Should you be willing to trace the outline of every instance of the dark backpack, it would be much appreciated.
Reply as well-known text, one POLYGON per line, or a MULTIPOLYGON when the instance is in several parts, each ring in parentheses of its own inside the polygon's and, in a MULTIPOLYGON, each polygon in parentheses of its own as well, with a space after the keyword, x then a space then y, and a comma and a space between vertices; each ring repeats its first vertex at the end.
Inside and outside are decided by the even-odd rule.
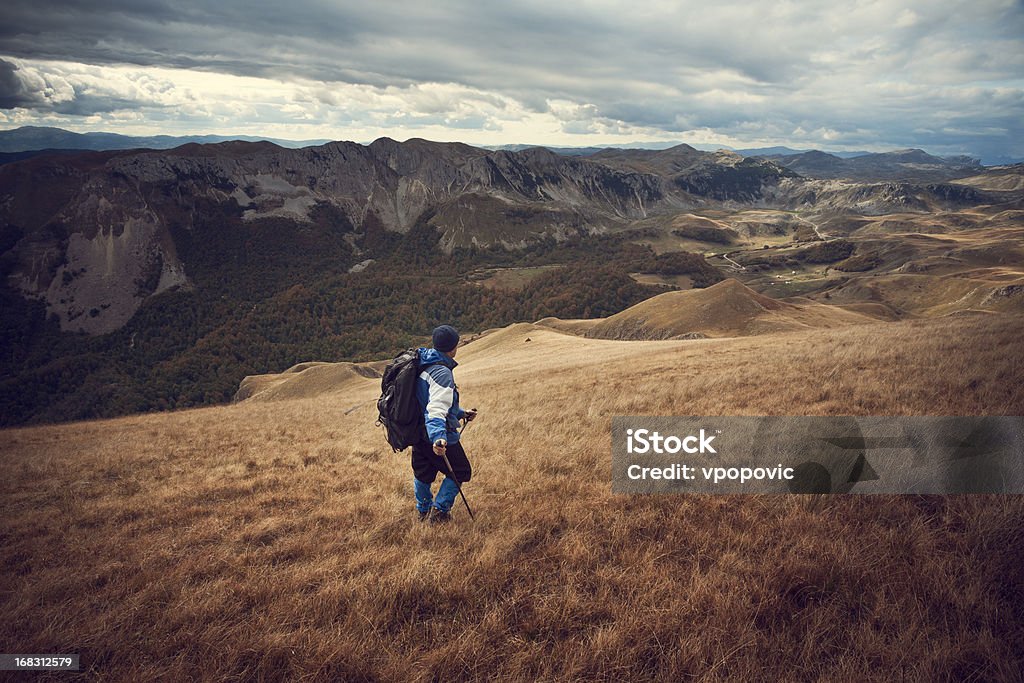
POLYGON ((379 416, 376 424, 384 426, 388 443, 395 452, 401 451, 423 439, 424 425, 423 411, 416 397, 417 380, 422 369, 428 366, 420 366, 417 349, 411 348, 398 355, 385 368, 381 382, 382 393, 377 402, 379 416))

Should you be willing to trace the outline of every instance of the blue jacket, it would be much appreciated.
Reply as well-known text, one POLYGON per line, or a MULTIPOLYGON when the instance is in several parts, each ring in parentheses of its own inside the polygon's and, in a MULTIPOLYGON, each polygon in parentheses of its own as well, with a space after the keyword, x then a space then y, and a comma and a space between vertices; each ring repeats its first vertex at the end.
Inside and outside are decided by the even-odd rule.
POLYGON ((442 438, 449 443, 459 442, 460 419, 465 416, 465 412, 459 405, 459 397, 452 371, 457 365, 456 361, 435 349, 420 347, 418 350, 420 365, 426 367, 421 372, 417 381, 416 396, 423 411, 427 434, 431 444, 442 438))

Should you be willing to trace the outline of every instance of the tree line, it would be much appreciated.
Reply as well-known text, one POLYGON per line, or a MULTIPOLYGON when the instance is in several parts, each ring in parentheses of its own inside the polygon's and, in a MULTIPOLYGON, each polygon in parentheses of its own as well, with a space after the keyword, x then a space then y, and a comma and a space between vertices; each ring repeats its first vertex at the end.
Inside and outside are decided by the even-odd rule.
POLYGON ((363 361, 389 357, 402 348, 426 342, 433 327, 447 321, 467 333, 550 316, 569 318, 609 316, 665 289, 636 282, 628 273, 689 274, 697 286, 709 286, 723 277, 699 255, 680 253, 656 255, 650 248, 629 242, 629 235, 609 236, 580 235, 568 240, 543 239, 522 250, 472 247, 444 253, 427 214, 407 235, 366 231, 359 254, 343 236, 353 228, 330 214, 298 236, 293 225, 262 224, 251 227, 211 211, 207 230, 172 231, 193 286, 149 297, 125 327, 100 337, 62 331, 40 302, 27 301, 6 287, 0 287, 0 419, 4 425, 86 419, 229 402, 244 375, 281 371, 301 361, 363 361), (467 275, 482 267, 525 267, 559 265, 538 275, 518 291, 485 288, 468 280, 467 275), (348 273, 352 264, 369 257, 376 260, 363 271, 348 273))

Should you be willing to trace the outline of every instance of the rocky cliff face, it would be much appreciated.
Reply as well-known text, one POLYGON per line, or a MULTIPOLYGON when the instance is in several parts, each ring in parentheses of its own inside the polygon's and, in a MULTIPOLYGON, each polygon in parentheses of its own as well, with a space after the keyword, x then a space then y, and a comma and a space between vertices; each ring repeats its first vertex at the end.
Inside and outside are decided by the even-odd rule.
MULTIPOLYGON (((425 216, 441 232, 443 247, 502 244, 508 247, 523 246, 542 237, 605 231, 648 216, 722 202, 798 206, 822 202, 861 201, 839 195, 856 191, 814 187, 779 165, 726 152, 704 153, 684 145, 664 151, 608 150, 588 158, 561 156, 542 148, 494 152, 456 143, 438 143, 415 139, 401 143, 383 137, 367 146, 342 141, 300 149, 285 149, 269 143, 188 144, 169 151, 88 152, 76 155, 39 156, 0 167, 0 246, 5 280, 27 296, 43 298, 64 329, 104 334, 125 324, 148 296, 190 284, 190 265, 179 257, 181 235, 187 235, 191 250, 204 243, 204 232, 251 226, 285 230, 326 222, 343 231, 358 256, 361 239, 372 230, 406 232, 425 216)), ((873 208, 892 204, 913 209, 909 194, 876 192, 867 199, 873 208)))

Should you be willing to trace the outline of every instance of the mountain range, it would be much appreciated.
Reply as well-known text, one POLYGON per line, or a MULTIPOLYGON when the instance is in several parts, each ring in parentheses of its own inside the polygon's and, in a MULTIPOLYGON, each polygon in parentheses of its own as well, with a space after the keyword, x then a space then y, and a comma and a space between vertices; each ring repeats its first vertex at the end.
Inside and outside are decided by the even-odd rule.
MULTIPOLYGON (((0 131, 0 164, 34 155, 44 150, 90 150, 97 151, 121 149, 169 149, 189 143, 215 143, 237 140, 254 142, 268 141, 287 148, 297 148, 327 144, 329 139, 295 140, 245 135, 132 136, 102 132, 77 133, 54 127, 26 126, 18 128, 0 131)), ((802 161, 796 158, 806 154, 824 154, 843 159, 877 155, 880 160, 891 154, 899 157, 916 150, 876 153, 866 151, 808 150, 780 146, 753 148, 733 148, 726 146, 691 142, 688 146, 704 151, 728 150, 745 157, 763 157, 778 161, 788 157, 794 164, 802 161)), ((656 151, 678 146, 684 142, 657 142, 653 141, 602 146, 546 146, 549 150, 564 156, 589 156, 607 149, 640 149, 656 151)), ((484 147, 493 151, 519 151, 540 146, 528 144, 507 144, 484 147)), ((970 157, 939 158, 929 155, 929 164, 948 162, 954 167, 964 164, 970 157)), ((1001 165, 1024 162, 1013 158, 984 159, 984 166, 1001 165)), ((844 177, 841 172, 829 169, 830 177, 844 177)))
POLYGON ((815 150, 796 154, 765 154, 758 157, 773 161, 804 176, 819 179, 843 179, 861 181, 905 180, 918 181, 941 181, 974 175, 983 170, 978 160, 967 156, 942 158, 931 155, 919 149, 908 149, 882 153, 870 153, 847 158, 815 150))
MULTIPOLYGON (((847 259, 846 272, 861 272, 877 263, 896 268, 884 251, 850 255, 856 246, 837 242, 815 252, 783 247, 830 239, 829 234, 888 230, 884 216, 954 216, 943 223, 973 223, 975 208, 1013 226, 1020 206, 1020 168, 970 169, 971 177, 956 181, 862 181, 810 178, 772 160, 678 145, 664 150, 604 149, 584 157, 561 155, 544 148, 494 151, 463 144, 381 138, 368 145, 341 141, 291 150, 267 141, 182 145, 169 150, 118 150, 42 153, 0 166, 0 385, 6 422, 65 419, 220 402, 233 396, 241 378, 310 360, 365 360, 412 342, 443 318, 471 330, 552 316, 568 319, 609 316, 672 287, 707 287, 734 271, 759 279, 759 288, 787 288, 771 270, 847 259)), ((915 151, 887 159, 898 167, 937 173, 935 158, 915 151)), ((848 286, 838 294, 856 301, 863 289, 848 286)))
MULTIPOLYGON (((674 142, 641 142, 625 144, 613 144, 602 146, 583 146, 573 147, 547 146, 550 150, 560 154, 571 156, 588 156, 609 149, 628 149, 663 150, 682 144, 688 144, 696 149, 703 151, 716 151, 722 149, 734 152, 743 156, 758 156, 799 154, 811 150, 800 150, 782 146, 755 148, 734 148, 724 145, 715 145, 703 143, 684 143, 679 140, 674 142)), ((511 151, 519 151, 540 145, 520 144, 508 144, 497 146, 488 146, 487 149, 511 151)), ((865 151, 831 151, 830 154, 843 158, 849 158, 872 153, 865 151)))
MULTIPOLYGON (((336 231, 355 256, 363 256, 381 233, 405 234, 420 220, 439 232, 441 248, 523 248, 540 240, 618 231, 641 219, 718 204, 771 206, 792 209, 818 206, 874 213, 976 202, 980 191, 961 185, 894 183, 848 185, 809 180, 773 160, 741 156, 727 151, 703 152, 683 144, 666 150, 604 150, 586 157, 566 157, 538 147, 512 153, 416 139, 401 143, 384 137, 367 146, 344 141, 290 150, 265 141, 189 144, 165 151, 111 151, 39 156, 0 167, 0 225, 8 283, 27 296, 42 298, 64 328, 103 334, 124 325, 148 296, 190 283, 185 244, 202 245, 233 230, 242 234, 272 224, 275 232, 336 231)), ((917 164, 935 158, 916 152, 905 156, 906 163, 917 164)))
POLYGON ((190 143, 216 143, 236 140, 257 142, 265 140, 284 147, 295 148, 327 143, 326 139, 296 141, 284 139, 253 136, 234 135, 230 136, 208 135, 173 136, 169 135, 133 136, 103 132, 78 133, 54 127, 24 126, 19 128, 0 131, 0 153, 11 154, 47 150, 88 150, 97 151, 127 149, 169 149, 190 143))

